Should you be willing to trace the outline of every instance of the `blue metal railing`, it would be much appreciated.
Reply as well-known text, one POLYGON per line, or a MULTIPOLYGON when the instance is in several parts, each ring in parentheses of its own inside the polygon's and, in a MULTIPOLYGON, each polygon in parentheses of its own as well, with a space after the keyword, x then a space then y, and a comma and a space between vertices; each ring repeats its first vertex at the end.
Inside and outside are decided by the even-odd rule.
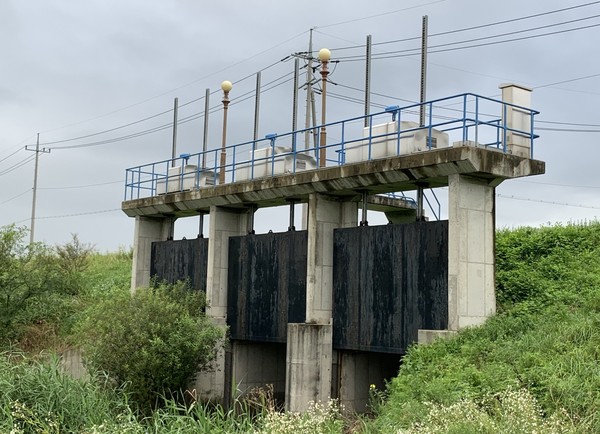
MULTIPOLYGON (((325 124, 327 136, 325 167, 348 164, 409 153, 429 150, 435 147, 449 146, 456 142, 494 148, 506 154, 509 135, 518 136, 533 157, 533 143, 537 137, 534 133, 534 116, 540 113, 532 109, 469 93, 457 95, 402 107, 390 106, 381 112, 325 124), (514 124, 527 125, 523 131, 508 123, 509 115, 522 117, 514 124), (418 122, 421 105, 426 107, 426 125, 420 126, 418 122)), ((320 168, 320 134, 315 134, 322 126, 281 134, 270 134, 263 138, 195 154, 182 154, 180 157, 128 168, 126 172, 125 193, 124 199, 128 200, 213 186, 219 182, 219 175, 223 170, 226 183, 244 181, 320 168), (298 147, 305 135, 314 138, 315 144, 298 147), (221 166, 219 157, 222 152, 226 152, 226 164, 221 166)))

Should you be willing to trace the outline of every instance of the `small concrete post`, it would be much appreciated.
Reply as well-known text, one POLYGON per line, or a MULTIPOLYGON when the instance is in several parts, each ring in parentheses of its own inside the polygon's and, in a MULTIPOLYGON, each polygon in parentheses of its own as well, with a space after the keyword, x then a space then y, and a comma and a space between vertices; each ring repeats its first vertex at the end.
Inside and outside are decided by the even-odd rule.
MULTIPOLYGON (((521 108, 508 105, 503 105, 502 116, 503 125, 506 127, 506 135, 502 134, 501 141, 505 148, 507 153, 527 158, 531 158, 531 116, 530 112, 521 108)), ((531 97, 532 89, 524 86, 513 84, 502 84, 498 87, 502 90, 502 102, 526 108, 530 108, 531 104, 531 97)))

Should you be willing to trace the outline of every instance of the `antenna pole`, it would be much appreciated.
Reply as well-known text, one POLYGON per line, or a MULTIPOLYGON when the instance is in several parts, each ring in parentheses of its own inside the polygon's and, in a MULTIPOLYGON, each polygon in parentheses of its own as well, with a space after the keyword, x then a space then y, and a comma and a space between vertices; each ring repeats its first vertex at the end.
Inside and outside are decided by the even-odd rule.
POLYGON ((178 111, 178 99, 176 96, 174 99, 174 107, 173 114, 174 112, 173 125, 173 131, 172 150, 172 154, 171 167, 175 167, 176 150, 177 136, 178 111))
POLYGON ((426 84, 427 62, 427 53, 428 31, 428 16, 424 15, 422 23, 422 39, 421 62, 421 73, 420 104, 420 126, 425 126, 425 106, 424 104, 426 100, 426 84))
POLYGON ((258 139, 259 119, 260 99, 261 77, 261 72, 259 71, 256 75, 255 103, 254 126, 254 135, 253 137, 254 141, 253 145, 253 149, 256 149, 256 140, 258 139))
POLYGON ((370 113, 370 100, 371 78, 371 60, 372 46, 371 35, 367 35, 366 46, 366 59, 365 82, 365 103, 364 112, 365 116, 364 123, 364 127, 368 127, 369 121, 368 116, 370 113))
POLYGON ((206 166, 206 157, 208 137, 208 123, 209 107, 210 89, 207 88, 205 91, 205 97, 204 120, 203 143, 202 152, 203 150, 202 163, 203 170, 206 166))
MULTIPOLYGON (((305 129, 305 149, 310 149, 310 136, 311 134, 309 130, 311 127, 311 109, 314 99, 311 105, 312 91, 313 72, 312 61, 313 60, 312 53, 312 40, 313 32, 314 28, 310 28, 309 33, 309 40, 307 72, 307 91, 306 106, 305 129)), ((314 108, 313 111, 314 114, 314 108)))

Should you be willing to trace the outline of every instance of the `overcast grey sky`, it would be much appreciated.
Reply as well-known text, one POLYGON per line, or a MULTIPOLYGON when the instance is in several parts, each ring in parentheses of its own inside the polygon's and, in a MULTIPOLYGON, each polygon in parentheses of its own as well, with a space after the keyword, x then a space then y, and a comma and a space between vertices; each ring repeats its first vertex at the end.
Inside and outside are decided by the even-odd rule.
MULTIPOLYGON (((420 46, 419 39, 382 44, 420 36, 422 15, 429 15, 429 35, 483 25, 477 29, 430 37, 429 46, 485 38, 448 47, 454 48, 520 38, 514 41, 441 52, 430 48, 427 95, 431 99, 468 92, 499 97, 498 84, 511 81, 534 88, 532 107, 540 111, 534 157, 547 162, 546 176, 504 182, 497 190, 498 227, 596 219, 600 212, 598 173, 600 121, 596 102, 600 91, 600 2, 555 0, 494 2, 478 0, 399 1, 311 0, 301 2, 254 0, 244 2, 129 0, 0 0, 0 205, 0 225, 15 223, 28 226, 31 210, 34 153, 22 149, 33 144, 39 131, 42 145, 54 149, 40 158, 36 238, 53 244, 67 242, 73 232, 102 251, 132 245, 133 221, 119 210, 123 197, 125 168, 170 157, 171 129, 103 145, 66 148, 125 136, 171 123, 174 96, 180 98, 180 119, 203 113, 205 88, 217 91, 222 80, 234 81, 228 138, 231 144, 252 139, 254 100, 239 98, 255 87, 253 74, 267 67, 262 73, 263 85, 293 72, 292 61, 279 61, 292 53, 307 50, 309 29, 314 26, 314 48, 329 47, 333 58, 364 55, 363 45, 367 34, 373 35, 374 53, 395 52, 373 62, 373 108, 419 99, 419 55, 406 56, 402 51, 420 46), (115 128, 149 117, 153 117, 125 128, 115 128), (534 18, 514 20, 534 14, 544 14, 534 18)), ((290 131, 292 83, 282 81, 261 96, 260 134, 290 131)), ((331 79, 342 86, 332 86, 332 93, 361 100, 362 94, 348 87, 363 88, 364 61, 340 60, 331 79)), ((178 152, 200 152, 204 120, 199 116, 179 126, 178 152)), ((331 97, 328 102, 328 121, 362 115, 363 105, 331 97)), ((261 212, 257 232, 288 227, 284 214, 261 212)), ((210 115, 209 148, 220 146, 221 113, 210 115)), ((181 223, 178 235, 194 236, 196 222, 181 223)), ((219 106, 219 93, 211 98, 211 106, 219 106)))

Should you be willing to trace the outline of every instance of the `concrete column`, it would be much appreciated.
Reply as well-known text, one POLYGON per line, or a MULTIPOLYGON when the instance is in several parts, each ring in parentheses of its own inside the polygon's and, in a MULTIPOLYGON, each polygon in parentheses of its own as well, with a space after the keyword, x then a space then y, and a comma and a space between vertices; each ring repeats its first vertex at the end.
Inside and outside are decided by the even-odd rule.
POLYGON ((332 341, 333 329, 331 325, 306 324, 288 324, 286 380, 286 391, 285 395, 286 407, 287 411, 300 412, 306 411, 310 402, 326 401, 331 395, 332 341))
POLYGON ((207 307, 206 312, 207 316, 215 318, 225 318, 227 310, 228 257, 229 239, 232 236, 247 235, 248 231, 249 214, 249 210, 235 210, 213 206, 210 209, 210 218, 209 239, 207 269, 207 287, 206 291, 207 307))
POLYGON ((358 206, 356 202, 344 202, 332 201, 319 194, 310 194, 309 199, 308 229, 306 320, 307 323, 329 324, 332 316, 333 261, 333 232, 335 228, 358 226, 358 206))
POLYGON ((138 288, 148 286, 150 282, 151 254, 151 242, 167 240, 172 234, 172 229, 174 221, 173 217, 155 218, 139 216, 135 217, 134 242, 134 248, 132 266, 131 292, 138 288))
POLYGON ((326 401, 331 397, 331 380, 333 343, 332 310, 333 272, 333 232, 335 228, 357 226, 358 218, 358 206, 356 202, 341 202, 329 199, 325 196, 314 193, 309 196, 308 225, 306 310, 306 324, 288 324, 286 386, 286 408, 290 411, 305 411, 310 401, 326 401))
MULTIPOLYGON (((233 236, 245 235, 248 233, 249 215, 250 210, 235 210, 214 206, 210 207, 210 220, 207 271, 206 299, 207 303, 206 314, 218 327, 226 328, 228 273, 228 260, 229 238, 233 236)), ((231 354, 223 349, 218 352, 212 369, 199 373, 193 386, 198 391, 198 397, 202 400, 209 400, 224 403, 226 406, 231 395, 231 371, 230 366, 231 354)))
MULTIPOLYGON (((503 109, 502 118, 507 130, 505 139, 506 151, 511 154, 527 158, 531 158, 531 140, 530 136, 531 130, 531 115, 529 111, 516 107, 506 105, 503 109), (518 130, 518 132, 510 130, 518 130)), ((526 108, 531 108, 531 97, 532 89, 520 85, 512 84, 502 84, 498 87, 502 90, 502 101, 506 103, 526 108)))
POLYGON ((448 330, 457 330, 470 326, 480 325, 496 311, 495 290, 495 188, 482 180, 456 174, 449 176, 449 197, 448 294, 448 330))

